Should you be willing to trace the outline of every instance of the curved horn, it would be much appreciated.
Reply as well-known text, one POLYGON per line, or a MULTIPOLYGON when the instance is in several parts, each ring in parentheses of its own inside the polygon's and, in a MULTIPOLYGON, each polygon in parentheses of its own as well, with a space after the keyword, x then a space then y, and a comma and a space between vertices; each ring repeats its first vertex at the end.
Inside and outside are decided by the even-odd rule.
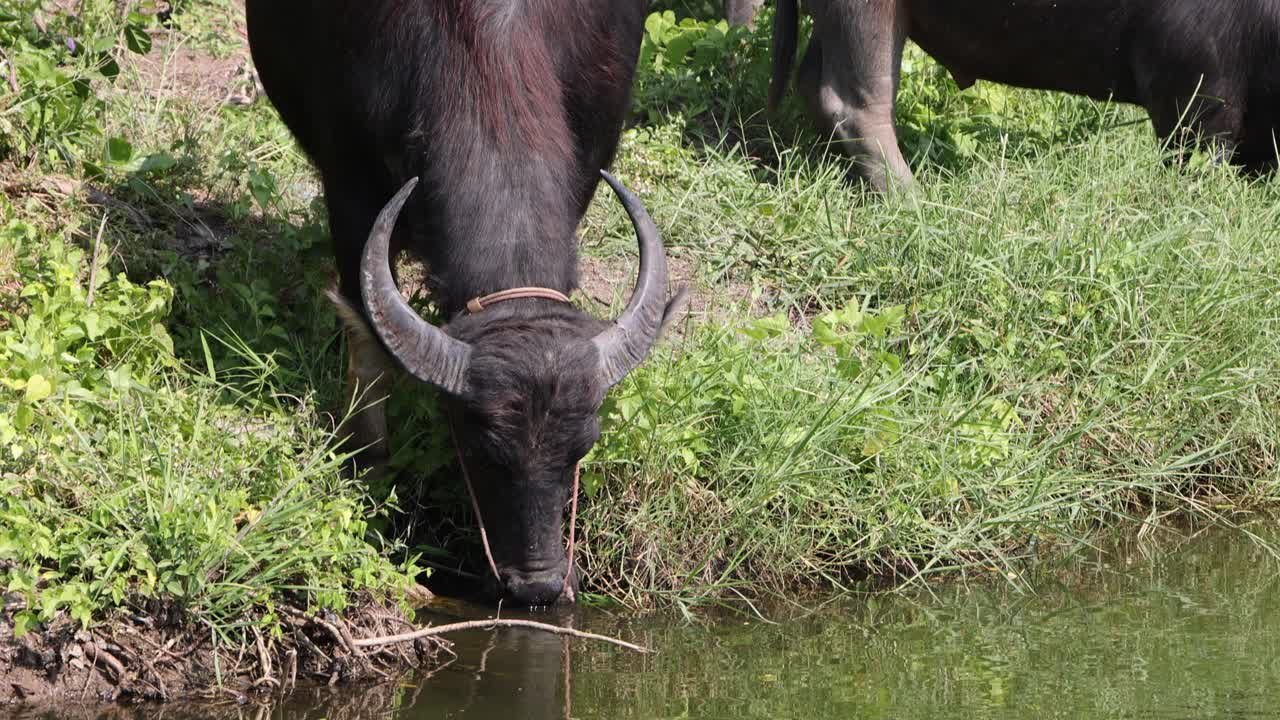
POLYGON ((600 173, 618 197, 633 222, 639 246, 639 271, 632 295, 623 313, 612 326, 595 337, 593 341, 600 354, 601 373, 609 386, 616 384, 643 361, 659 334, 663 322, 668 273, 664 249, 658 229, 640 201, 606 170, 600 173))
POLYGON ((401 209, 418 182, 416 177, 410 179, 380 212, 364 248, 360 271, 360 285, 363 302, 374 330, 393 357, 413 376, 454 395, 464 395, 471 349, 467 344, 450 337, 440 329, 422 319, 401 296, 391 272, 389 253, 390 237, 401 209))

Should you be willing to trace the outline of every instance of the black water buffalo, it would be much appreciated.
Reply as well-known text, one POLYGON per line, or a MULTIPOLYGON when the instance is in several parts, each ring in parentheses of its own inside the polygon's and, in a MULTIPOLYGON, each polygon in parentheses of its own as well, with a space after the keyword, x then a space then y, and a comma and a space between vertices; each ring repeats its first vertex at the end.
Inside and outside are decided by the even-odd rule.
MULTIPOLYGON (((1280 0, 805 0, 815 29, 798 71, 797 86, 813 114, 858 163, 860 172, 877 188, 887 188, 891 178, 910 184, 912 175, 899 150, 893 122, 903 43, 909 37, 949 70, 962 89, 979 78, 1027 88, 1057 90, 1144 106, 1159 136, 1179 140, 1182 136, 1211 142, 1224 156, 1249 169, 1264 170, 1276 166, 1276 131, 1280 118, 1280 0)), ((785 88, 796 51, 797 0, 778 0, 774 32, 774 73, 769 104, 776 105, 785 88)), ((741 24, 759 4, 753 0, 726 0, 728 13, 741 24)))
MULTIPOLYGON (((640 270, 632 297, 616 323, 599 322, 564 299, 578 284, 576 228, 616 147, 629 98, 647 3, 640 0, 247 0, 251 52, 267 94, 322 177, 340 281, 332 295, 348 336, 348 382, 352 397, 385 397, 393 364, 443 392, 445 408, 481 524, 499 590, 518 604, 542 605, 570 596, 577 580, 562 540, 563 514, 575 482, 576 464, 599 438, 597 411, 608 388, 641 363, 674 310, 667 302, 667 262, 657 229, 638 200, 608 177, 634 223, 640 247, 640 270), (449 324, 439 329, 421 319, 401 297, 389 263, 399 249, 411 250, 430 267, 429 286, 449 324)), ((362 465, 376 466, 387 458, 385 414, 376 401, 353 416, 344 429, 363 450, 362 465)))

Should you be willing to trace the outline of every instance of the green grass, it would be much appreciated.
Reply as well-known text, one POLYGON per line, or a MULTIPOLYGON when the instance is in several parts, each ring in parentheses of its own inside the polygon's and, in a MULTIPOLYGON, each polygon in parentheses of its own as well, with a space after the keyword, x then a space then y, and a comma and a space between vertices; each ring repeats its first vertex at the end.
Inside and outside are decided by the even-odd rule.
MULTIPOLYGON (((958 94, 942 70, 913 50, 899 111, 905 150, 917 160, 918 193, 874 197, 845 181, 848 161, 822 151, 822 142, 804 130, 795 99, 770 129, 722 83, 764 83, 761 32, 748 41, 746 58, 707 57, 695 84, 705 89, 706 111, 628 132, 617 171, 637 188, 678 253, 695 259, 708 280, 711 307, 688 334, 613 394, 606 434, 588 470, 597 493, 585 516, 590 576, 630 605, 681 604, 831 585, 868 574, 907 579, 963 568, 1009 572, 1034 539, 1078 540, 1103 527, 1191 518, 1232 522, 1280 497, 1276 460, 1280 405, 1280 183, 1252 180, 1196 159, 1172 165, 1138 110, 984 84, 958 94), (774 322, 743 323, 744 308, 717 300, 746 294, 725 287, 755 287, 774 322)), ((615 211, 591 215, 585 238, 626 237, 615 211)), ((679 70, 641 80, 650 88, 679 70)))
POLYGON ((1073 537, 1126 518, 1227 514, 1274 502, 1280 489, 1275 461, 1280 403, 1280 286, 1277 282, 1280 199, 1274 185, 1253 185, 1225 170, 1182 171, 1161 168, 1154 140, 1135 132, 1048 154, 1013 155, 949 176, 927 172, 917 196, 871 200, 849 192, 828 166, 785 165, 767 192, 752 196, 746 158, 720 155, 691 163, 689 188, 655 179, 644 194, 657 218, 714 229, 719 243, 689 250, 721 273, 778 290, 780 336, 758 341, 744 336, 740 309, 722 308, 615 393, 613 422, 590 470, 605 477, 586 517, 593 577, 618 577, 614 591, 641 605, 657 595, 690 603, 734 587, 751 594, 868 573, 907 577, 965 566, 1006 568, 1007 558, 1038 536, 1073 537), (740 265, 721 250, 746 246, 761 262, 740 265), (869 313, 895 317, 882 329, 867 326, 869 313), (818 322, 833 310, 843 323, 818 322))
MULTIPOLYGON (((160 84, 122 47, 130 26, 92 3, 93 26, 72 25, 81 44, 118 42, 119 74, 103 76, 94 64, 63 58, 67 82, 88 82, 102 114, 86 118, 75 146, 30 126, 4 139, 8 192, 0 197, 0 582, 20 600, 10 621, 19 634, 65 614, 88 625, 118 606, 150 615, 167 606, 234 647, 253 628, 278 629, 280 607, 342 610, 365 595, 396 601, 419 575, 411 552, 378 533, 396 498, 384 492, 375 503, 362 483, 342 476, 343 459, 332 452, 336 385, 335 321, 317 299, 327 280, 319 218, 306 207, 285 209, 273 183, 290 181, 290 175, 262 170, 257 153, 281 152, 287 136, 266 108, 221 113, 178 94, 150 94, 160 84), (286 312, 280 294, 294 282, 320 312, 286 312), (307 256, 318 260, 304 273, 291 266, 307 256)), ((16 23, 5 28, 24 33, 18 67, 63 57, 58 40, 16 23)), ((179 29, 152 58, 166 69, 189 39, 179 29)), ((235 16, 222 6, 201 6, 182 20, 199 27, 205 12, 227 22, 235 16)), ((31 102, 74 104, 79 99, 35 89, 31 102)), ((0 98, 0 108, 22 107, 25 96, 0 98)))
POLYGON ((274 605, 343 609, 357 592, 398 599, 415 572, 411 564, 399 568, 383 555, 396 548, 370 532, 369 519, 380 511, 367 505, 362 487, 340 475, 341 461, 328 448, 332 440, 312 401, 276 394, 278 360, 243 347, 225 348, 242 361, 214 368, 212 350, 204 372, 179 360, 165 327, 173 292, 162 280, 138 286, 123 276, 89 270, 83 252, 39 236, 22 220, 0 227, 0 241, 17 250, 26 312, 8 315, 0 339, 4 399, 0 407, 0 567, 8 590, 24 600, 13 620, 17 633, 65 613, 86 624, 105 608, 125 605, 141 610, 149 599, 162 598, 233 643, 240 628, 276 622, 274 605))
MULTIPOLYGON (((627 130, 614 168, 658 220, 673 256, 696 268, 697 312, 608 398, 604 438, 586 463, 581 552, 592 592, 632 607, 682 606, 838 587, 865 575, 897 579, 1013 571, 1031 546, 1083 540, 1106 528, 1170 525, 1189 519, 1240 523, 1279 500, 1280 378, 1280 185, 1200 162, 1172 164, 1136 111, 1069 97, 984 86, 959 94, 941 69, 913 50, 899 108, 905 149, 916 165, 919 192, 881 198, 844 179, 850 165, 809 130, 793 98, 775 118, 763 117, 769 21, 753 34, 654 19, 636 85, 635 126, 627 130)), ((65 612, 91 622, 113 607, 159 597, 233 638, 246 621, 270 626, 277 603, 343 608, 359 592, 397 592, 415 573, 416 552, 445 565, 476 558, 476 538, 431 394, 398 392, 391 403, 399 484, 373 487, 343 479, 329 445, 341 394, 341 338, 321 290, 332 281, 323 210, 311 170, 266 102, 239 108, 165 91, 123 47, 128 25, 106 19, 86 32, 118 41, 121 72, 112 81, 94 76, 86 120, 70 143, 28 123, 0 141, 12 182, 0 200, 0 579, 27 600, 26 625, 65 612), (64 175, 82 190, 67 196, 45 186, 64 175), (88 328, 91 276, 97 320, 88 328)), ((239 13, 224 1, 188 4, 148 57, 167 73, 183 47, 226 59, 244 51, 225 40, 239 13)), ((609 259, 634 252, 626 216, 602 194, 580 230, 586 255, 609 259)), ((51 40, 22 52, 65 62, 51 40)), ((0 117, 12 127, 16 97, 0 95, 0 117)), ((79 96, 31 95, 71 107, 79 96)))

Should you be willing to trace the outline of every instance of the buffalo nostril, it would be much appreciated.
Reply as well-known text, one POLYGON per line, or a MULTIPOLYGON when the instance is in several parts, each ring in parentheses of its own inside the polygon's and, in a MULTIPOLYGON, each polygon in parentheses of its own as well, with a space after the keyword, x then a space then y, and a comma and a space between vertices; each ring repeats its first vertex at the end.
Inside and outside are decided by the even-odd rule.
POLYGON ((536 606, 552 605, 560 600, 565 584, 563 574, 558 572, 544 572, 527 574, 515 572, 504 575, 504 593, 507 598, 521 605, 536 606))

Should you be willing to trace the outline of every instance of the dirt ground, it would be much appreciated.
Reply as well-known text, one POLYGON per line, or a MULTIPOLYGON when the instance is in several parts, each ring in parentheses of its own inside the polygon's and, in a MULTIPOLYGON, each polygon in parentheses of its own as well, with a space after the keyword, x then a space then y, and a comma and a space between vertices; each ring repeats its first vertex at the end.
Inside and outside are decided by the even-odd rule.
POLYGON ((12 617, 18 601, 10 596, 0 617, 0 707, 20 708, 36 717, 42 709, 57 712, 49 717, 69 717, 75 707, 87 714, 104 703, 220 699, 242 704, 262 696, 310 686, 389 682, 412 668, 432 667, 450 654, 448 641, 428 638, 364 650, 353 645, 352 638, 380 637, 414 629, 413 623, 399 609, 368 603, 340 617, 333 615, 308 616, 298 610, 281 608, 286 632, 278 639, 256 638, 249 648, 235 652, 214 646, 210 629, 181 622, 181 612, 154 604, 121 614, 88 630, 68 618, 59 618, 41 630, 15 638, 12 617))
MULTIPOLYGON (((145 94, 153 100, 180 97, 198 107, 214 107, 221 104, 248 105, 258 97, 260 89, 245 42, 245 49, 220 57, 185 46, 170 47, 171 42, 165 34, 156 34, 153 39, 154 45, 148 54, 130 58, 131 65, 137 71, 145 94)), ((243 28, 236 29, 243 36, 243 28)))

